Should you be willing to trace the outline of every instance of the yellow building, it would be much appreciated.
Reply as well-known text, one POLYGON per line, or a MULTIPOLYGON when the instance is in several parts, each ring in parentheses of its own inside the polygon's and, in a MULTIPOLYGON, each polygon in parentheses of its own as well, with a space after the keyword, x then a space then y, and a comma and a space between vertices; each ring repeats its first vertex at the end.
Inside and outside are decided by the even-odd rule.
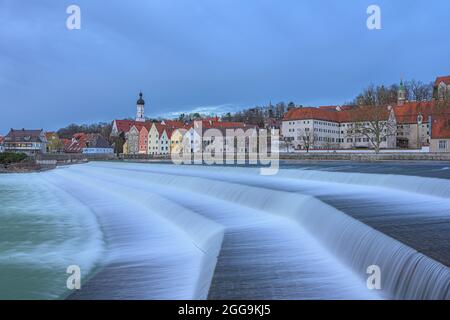
POLYGON ((181 151, 184 133, 187 131, 184 129, 175 129, 172 133, 170 139, 170 153, 180 153, 181 151))

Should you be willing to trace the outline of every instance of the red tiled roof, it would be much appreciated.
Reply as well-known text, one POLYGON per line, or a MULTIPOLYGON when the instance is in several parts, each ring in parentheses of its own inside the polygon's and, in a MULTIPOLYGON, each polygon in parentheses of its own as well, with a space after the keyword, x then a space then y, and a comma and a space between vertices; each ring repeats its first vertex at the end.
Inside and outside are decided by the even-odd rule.
POLYGON ((2 136, 0 136, 0 143, 1 145, 4 141, 4 137, 2 136))
POLYGON ((436 117, 432 119, 432 127, 431 138, 434 139, 450 139, 450 114, 446 114, 446 115, 436 117))
POLYGON ((135 121, 129 120, 115 120, 116 125, 119 132, 124 132, 124 133, 128 132, 135 123, 135 121))
POLYGON ((142 128, 143 125, 149 130, 152 124, 152 122, 150 121, 140 122, 132 120, 114 120, 116 124, 118 132, 122 132, 127 133, 134 125, 139 131, 141 127, 142 128))
POLYGON ((145 127, 147 130, 148 131, 149 131, 153 123, 149 121, 145 122, 136 122, 135 124, 136 128, 140 131, 141 129, 145 127))
POLYGON ((409 102, 402 105, 398 105, 394 107, 395 116, 396 116, 397 123, 402 124, 410 124, 417 123, 417 120, 419 113, 423 116, 424 121, 428 121, 429 116, 431 116, 435 110, 433 101, 428 101, 424 102, 409 102))
POLYGON ((437 86, 442 82, 443 82, 447 85, 450 85, 450 76, 440 76, 442 77, 437 77, 435 82, 435 86, 437 86))
POLYGON ((167 127, 166 125, 163 125, 159 123, 155 123, 155 126, 160 137, 162 135, 164 131, 167 127))
MULTIPOLYGON (((340 107, 340 112, 335 107, 327 106, 318 108, 308 107, 292 109, 287 112, 283 120, 285 121, 294 120, 312 120, 310 119, 337 122, 351 122, 358 118, 358 108, 347 106, 340 107)), ((432 114, 437 112, 436 110, 434 101, 428 101, 426 102, 409 102, 402 105, 393 106, 397 122, 401 124, 417 123, 417 116, 421 113, 425 122, 432 114)), ((386 111, 383 116, 386 118, 390 115, 386 107, 386 111)))
POLYGON ((65 146, 64 151, 67 153, 81 153, 83 148, 87 147, 86 146, 86 140, 79 140, 73 139, 66 145, 65 146))
POLYGON ((334 110, 330 109, 321 108, 307 107, 301 108, 294 108, 289 110, 284 116, 283 121, 296 120, 305 120, 310 119, 321 120, 326 121, 339 122, 339 116, 338 112, 334 107, 334 110))
POLYGON ((184 122, 183 121, 173 120, 163 120, 166 126, 167 125, 168 127, 179 128, 180 128, 184 126, 184 122))
POLYGON ((170 139, 172 135, 172 134, 177 128, 172 127, 168 127, 164 129, 166 132, 168 139, 170 139))

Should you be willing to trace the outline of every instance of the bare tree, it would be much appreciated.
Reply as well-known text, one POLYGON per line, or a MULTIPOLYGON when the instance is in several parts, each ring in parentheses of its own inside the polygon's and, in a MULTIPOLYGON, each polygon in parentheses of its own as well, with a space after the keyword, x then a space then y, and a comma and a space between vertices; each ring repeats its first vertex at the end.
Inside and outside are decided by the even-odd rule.
POLYGON ((426 101, 431 99, 432 98, 433 86, 432 84, 425 84, 420 81, 417 81, 413 79, 407 83, 407 87, 409 88, 410 94, 410 100, 419 101, 426 101))
POLYGON ((388 137, 395 135, 396 131, 396 125, 395 121, 392 117, 392 110, 387 103, 390 99, 390 92, 382 87, 378 87, 376 88, 372 86, 365 90, 361 97, 360 97, 362 104, 350 111, 351 121, 355 123, 347 130, 347 136, 349 137, 366 139, 374 149, 376 153, 379 153, 382 142, 387 141, 388 137))
POLYGON ((316 138, 316 137, 317 136, 312 133, 314 132, 304 129, 299 132, 298 139, 301 140, 301 145, 305 148, 308 153, 310 149, 314 147, 316 138))

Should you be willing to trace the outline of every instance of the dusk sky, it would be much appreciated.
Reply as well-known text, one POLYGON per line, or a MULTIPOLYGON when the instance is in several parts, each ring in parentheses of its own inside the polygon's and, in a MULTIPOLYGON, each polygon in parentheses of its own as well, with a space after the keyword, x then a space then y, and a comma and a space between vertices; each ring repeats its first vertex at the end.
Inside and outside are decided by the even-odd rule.
POLYGON ((370 84, 391 84, 399 81, 400 77, 430 82, 440 75, 450 75, 450 0, 347 1, 337 0, 182 0, 103 1, 97 0, 49 1, 0 0, 0 134, 6 134, 10 128, 39 128, 54 130, 72 123, 91 123, 135 116, 135 105, 139 91, 143 90, 147 117, 169 116, 179 112, 204 111, 208 113, 220 113, 241 108, 283 101, 315 106, 345 103, 370 84), (66 7, 76 3, 81 9, 81 30, 66 29, 66 7), (366 8, 372 4, 381 6, 382 30, 368 30, 366 8))

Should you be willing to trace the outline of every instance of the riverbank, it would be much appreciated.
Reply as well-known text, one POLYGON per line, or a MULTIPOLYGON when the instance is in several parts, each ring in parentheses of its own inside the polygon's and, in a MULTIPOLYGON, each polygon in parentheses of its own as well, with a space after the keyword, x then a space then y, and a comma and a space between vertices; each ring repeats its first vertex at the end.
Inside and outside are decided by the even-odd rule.
MULTIPOLYGON (((0 166, 0 173, 22 173, 46 171, 61 166, 91 162, 92 161, 113 161, 143 163, 172 163, 171 157, 167 155, 160 155, 156 156, 152 155, 122 155, 118 157, 114 154, 97 155, 75 154, 42 154, 23 162, 5 165, 0 166)), ((377 154, 373 153, 336 153, 332 152, 328 153, 323 152, 319 153, 310 152, 312 153, 280 153, 279 160, 286 163, 317 162, 329 163, 330 162, 351 162, 368 163, 391 162, 420 162, 424 163, 429 162, 450 162, 450 153, 381 153, 377 154)))

